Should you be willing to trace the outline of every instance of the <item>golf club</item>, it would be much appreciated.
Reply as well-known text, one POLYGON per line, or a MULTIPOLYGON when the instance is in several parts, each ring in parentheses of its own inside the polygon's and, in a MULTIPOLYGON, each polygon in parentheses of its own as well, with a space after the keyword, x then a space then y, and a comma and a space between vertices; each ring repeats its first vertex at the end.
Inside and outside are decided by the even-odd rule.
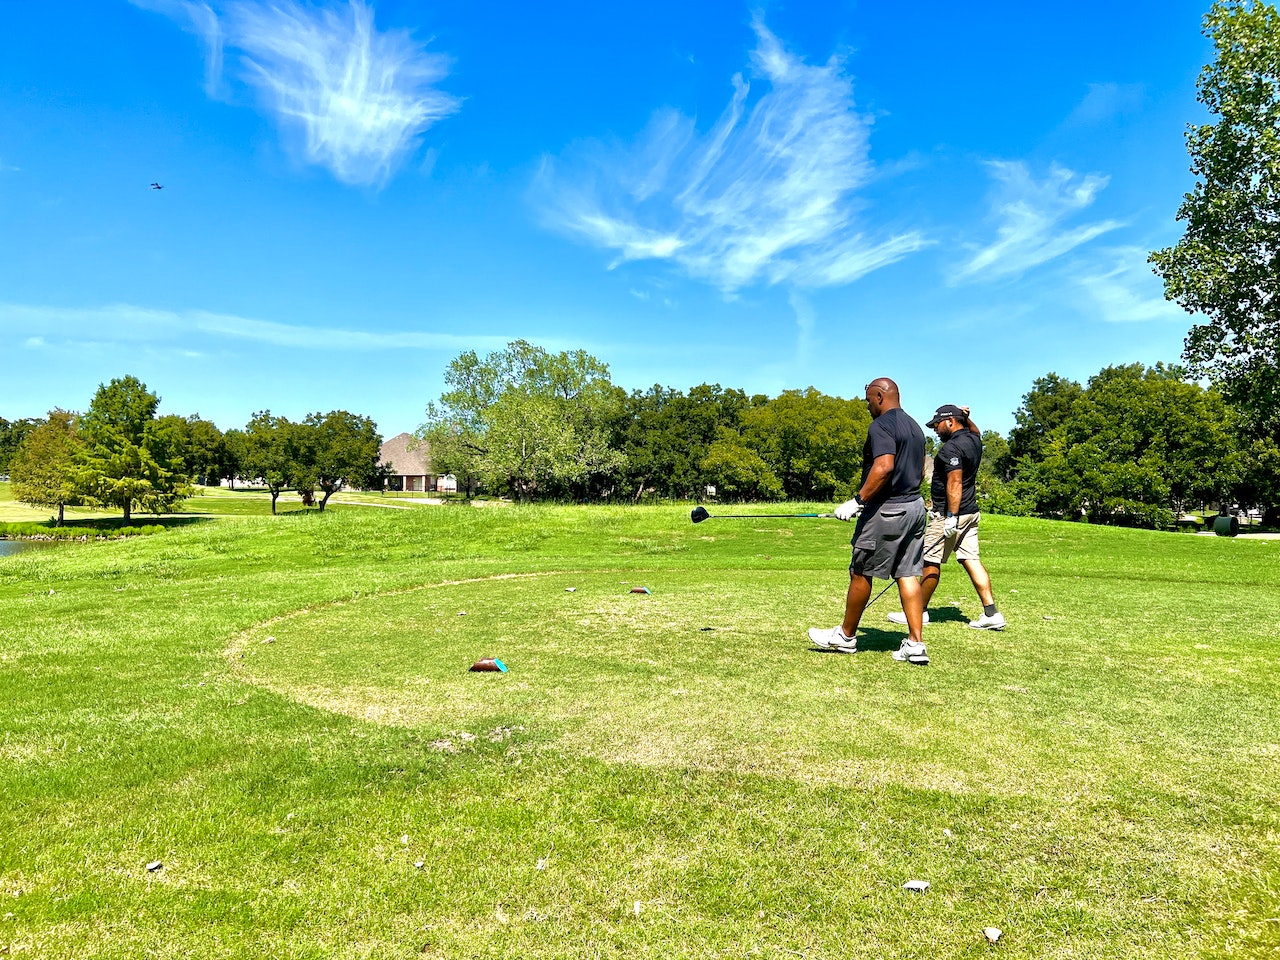
POLYGON ((694 524, 700 523, 708 519, 747 519, 770 518, 834 518, 834 514, 828 513, 765 514, 741 515, 711 515, 703 506, 697 506, 691 513, 691 519, 694 524))

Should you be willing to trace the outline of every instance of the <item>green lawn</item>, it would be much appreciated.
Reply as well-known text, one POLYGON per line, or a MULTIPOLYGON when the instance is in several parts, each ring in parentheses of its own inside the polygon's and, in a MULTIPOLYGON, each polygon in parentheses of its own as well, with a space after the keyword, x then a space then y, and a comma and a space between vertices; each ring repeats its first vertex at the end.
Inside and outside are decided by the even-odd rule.
MULTIPOLYGON (((978 604, 960 568, 946 568, 926 636, 933 662, 927 669, 893 662, 892 590, 869 611, 856 657, 809 651, 803 629, 840 618, 851 527, 829 520, 688 521, 688 508, 470 508, 452 506, 300 512, 205 522, 125 541, 71 543, 0 560, 0 955, 44 957, 1139 957, 1270 956, 1280 949, 1280 693, 1273 620, 1280 575, 1280 541, 1231 540, 987 517, 983 551, 1010 628, 1001 635, 966 628, 978 604), (501 657, 509 673, 469 673, 481 656, 501 657), (931 883, 923 895, 901 889, 912 878, 931 883)), ((221 490, 229 508, 256 502, 221 490)))

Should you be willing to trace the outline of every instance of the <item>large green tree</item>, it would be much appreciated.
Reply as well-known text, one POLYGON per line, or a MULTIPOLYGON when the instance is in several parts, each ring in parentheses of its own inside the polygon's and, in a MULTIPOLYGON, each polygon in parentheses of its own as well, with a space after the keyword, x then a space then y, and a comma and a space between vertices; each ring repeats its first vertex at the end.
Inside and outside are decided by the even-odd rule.
POLYGON ((1280 15, 1272 4, 1248 0, 1217 0, 1204 19, 1204 32, 1214 44, 1215 59, 1204 68, 1198 80, 1198 97, 1214 119, 1189 128, 1186 139, 1196 183, 1179 208, 1178 219, 1185 223, 1185 234, 1176 245, 1150 254, 1154 269, 1164 280, 1166 297, 1206 320, 1192 327, 1185 344, 1184 357, 1194 374, 1213 378, 1254 435, 1280 440, 1280 15))
POLYGON ((266 486, 271 496, 271 512, 276 515, 278 497, 284 489, 294 486, 299 473, 299 438, 296 425, 283 416, 273 416, 268 409, 255 413, 242 432, 236 432, 235 443, 241 466, 241 475, 244 479, 257 480, 266 486))
POLYGON ((609 445, 606 430, 615 396, 608 378, 607 366, 583 351, 552 353, 520 339, 482 358, 471 350, 452 361, 445 373, 446 390, 438 403, 427 406, 427 421, 416 434, 430 445, 433 466, 469 478, 476 478, 492 491, 509 492, 519 500, 570 490, 584 491, 617 469, 624 457, 609 445))
MULTIPOLYGON (((1055 425, 1037 440, 1038 454, 1018 459, 1015 485, 1018 496, 1036 513, 1073 519, 1085 513, 1092 521, 1157 527, 1168 525, 1177 512, 1228 496, 1236 483, 1237 449, 1229 430, 1229 413, 1221 395, 1187 379, 1187 371, 1175 366, 1130 364, 1105 368, 1078 391, 1059 379, 1036 381, 1052 391, 1055 425), (1058 402, 1072 396, 1069 405, 1058 402)), ((1034 389, 1024 401, 1023 415, 1029 409, 1044 409, 1041 398, 1034 389)))
POLYGON ((100 386, 78 427, 85 444, 80 455, 79 481, 88 501, 122 510, 125 523, 130 522, 134 506, 157 514, 171 508, 191 494, 189 482, 180 465, 169 461, 167 446, 153 434, 159 398, 135 377, 127 375, 100 386))
POLYGON ((849 400, 828 396, 811 387, 804 390, 788 390, 768 402, 753 407, 744 414, 742 434, 746 445, 757 452, 781 482, 783 494, 789 499, 828 500, 852 496, 861 474, 862 451, 871 419, 866 403, 862 399, 849 400))
POLYGON ((45 421, 34 418, 26 418, 12 422, 0 417, 0 474, 8 474, 11 460, 27 436, 45 421))
POLYGON ((323 512, 332 494, 345 487, 371 488, 380 479, 379 458, 382 439, 374 422, 369 418, 342 411, 332 411, 326 414, 312 413, 299 425, 295 425, 300 472, 306 475, 307 481, 323 493, 318 507, 323 512))
POLYGON ((628 396, 617 388, 616 414, 611 425, 611 443, 626 456, 626 467, 617 476, 628 497, 638 502, 647 492, 660 497, 690 499, 701 496, 706 485, 725 482, 715 464, 728 462, 722 452, 708 460, 712 445, 722 441, 726 430, 739 434, 746 411, 767 398, 748 398, 744 391, 704 383, 690 389, 687 395, 679 390, 656 385, 647 391, 636 391, 628 396))
POLYGON ((64 523, 64 507, 82 502, 83 494, 77 481, 77 461, 82 445, 76 429, 75 415, 61 409, 52 411, 46 421, 26 435, 24 441, 13 456, 9 465, 13 494, 16 499, 31 505, 56 510, 56 526, 64 523))
POLYGON ((203 484, 215 483, 230 470, 228 447, 223 434, 214 423, 200 418, 198 414, 186 417, 171 414, 157 418, 151 432, 156 442, 156 448, 163 446, 171 463, 181 468, 190 477, 203 484))

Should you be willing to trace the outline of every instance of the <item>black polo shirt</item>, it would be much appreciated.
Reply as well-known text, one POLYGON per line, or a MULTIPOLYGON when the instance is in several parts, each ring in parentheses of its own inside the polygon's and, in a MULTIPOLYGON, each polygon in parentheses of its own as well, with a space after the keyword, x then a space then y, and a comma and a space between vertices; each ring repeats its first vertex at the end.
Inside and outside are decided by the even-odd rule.
POLYGON ((959 509, 960 514, 979 513, 975 481, 982 456, 983 447, 980 437, 966 427, 955 432, 942 444, 934 458, 934 468, 930 491, 934 511, 947 512, 947 501, 946 486, 948 473, 961 470, 962 491, 959 509))
POLYGON ((886 454, 895 455, 894 469, 887 486, 868 504, 872 506, 887 502, 904 502, 919 498, 925 457, 925 442, 923 432, 919 425, 900 408, 892 408, 871 421, 863 453, 863 483, 869 473, 875 459, 886 454))

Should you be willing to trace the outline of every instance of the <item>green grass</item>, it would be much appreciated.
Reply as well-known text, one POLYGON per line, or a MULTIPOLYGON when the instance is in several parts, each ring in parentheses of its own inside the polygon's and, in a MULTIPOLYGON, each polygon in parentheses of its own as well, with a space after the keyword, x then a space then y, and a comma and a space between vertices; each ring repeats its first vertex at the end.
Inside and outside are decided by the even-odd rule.
POLYGON ((977 603, 960 568, 946 568, 926 637, 934 664, 924 669, 893 662, 892 590, 868 614, 855 658, 810 652, 802 631, 840 617, 850 526, 823 520, 688 521, 687 508, 447 508, 331 510, 205 522, 130 541, 76 543, 0 559, 0 954, 56 957, 711 957, 1125 957, 1272 956, 1280 943, 1280 686, 1272 637, 1280 542, 1194 537, 995 517, 984 519, 984 554, 1010 627, 1003 635, 968 630, 977 603), (508 674, 467 672, 480 656, 502 657, 508 674), (916 877, 932 884, 923 896, 900 889, 916 877), (1005 931, 994 947, 981 934, 988 925, 1005 931))

